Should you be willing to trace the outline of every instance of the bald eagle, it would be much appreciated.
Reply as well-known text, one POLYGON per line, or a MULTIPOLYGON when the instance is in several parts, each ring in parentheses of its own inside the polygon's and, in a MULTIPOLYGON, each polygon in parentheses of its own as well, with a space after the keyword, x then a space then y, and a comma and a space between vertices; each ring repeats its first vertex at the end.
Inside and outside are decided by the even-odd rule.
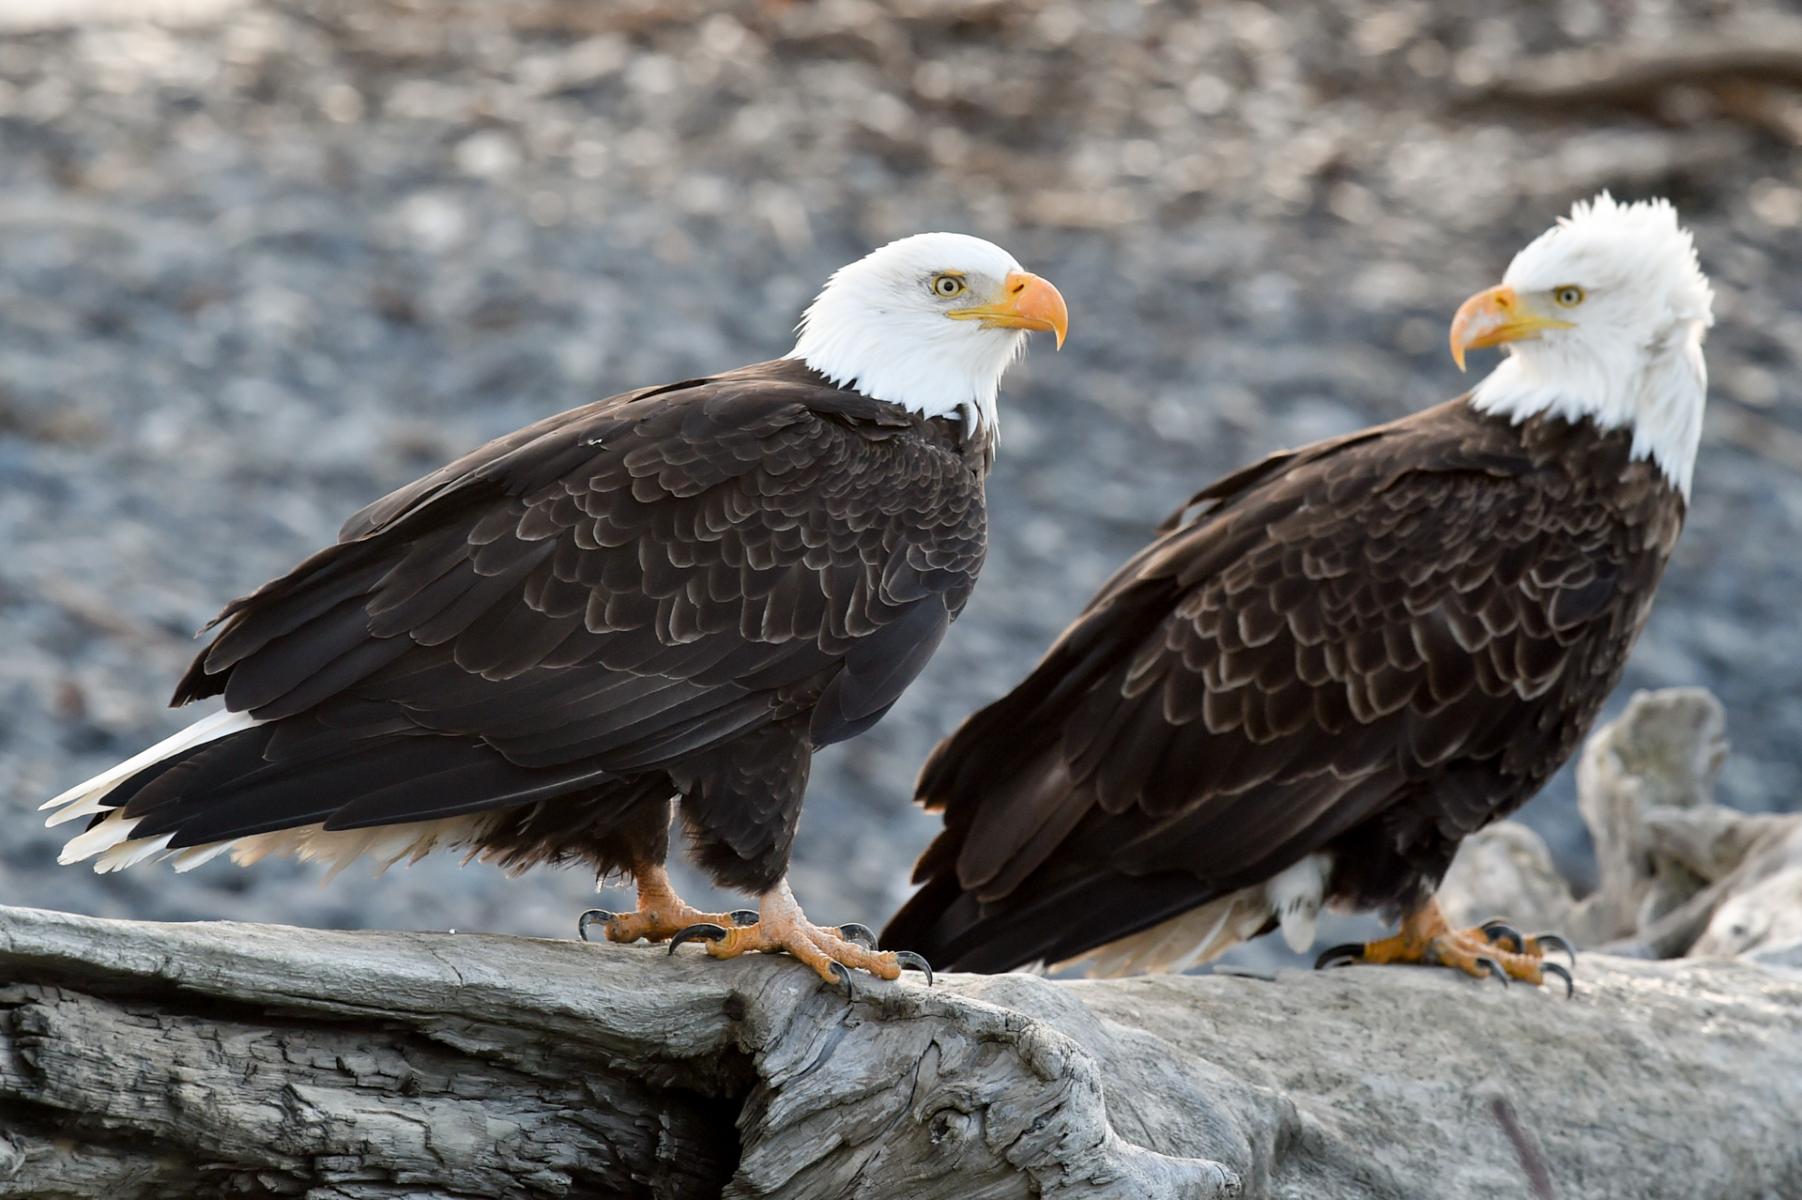
POLYGON ((1273 456, 1202 489, 1101 590, 1019 687, 967 720, 924 765, 917 799, 944 814, 944 828, 916 866, 917 891, 883 934, 958 969, 991 970, 1078 960, 1097 973, 1182 970, 1274 928, 1298 951, 1310 945, 1321 905, 1384 910, 1403 924, 1397 937, 1328 952, 1322 960, 1431 962, 1540 983, 1545 970, 1570 977, 1542 954, 1563 939, 1524 937, 1503 925, 1453 931, 1432 896, 1461 839, 1523 804, 1571 754, 1619 678, 1683 523, 1705 402, 1703 340, 1713 297, 1669 203, 1618 204, 1604 193, 1519 252, 1500 284, 1467 300, 1451 324, 1452 355, 1505 344, 1509 356, 1469 394, 1403 419, 1273 456))
POLYGON ((836 272, 804 315, 795 349, 782 359, 599 400, 500 438, 352 515, 335 543, 221 612, 212 641, 178 684, 174 704, 222 696, 222 711, 50 801, 51 823, 88 820, 60 857, 108 871, 159 858, 184 871, 225 852, 245 864, 279 853, 342 864, 364 855, 384 864, 449 846, 512 869, 565 860, 635 877, 639 910, 603 918, 613 942, 703 935, 714 956, 783 949, 848 986, 853 966, 893 979, 901 962, 806 921, 784 880, 813 751, 871 728, 918 674, 968 600, 986 551, 984 481, 996 447, 998 383, 1033 329, 1065 336, 1067 312, 1058 291, 993 244, 963 235, 924 234, 897 241, 836 272), (673 893, 663 867, 676 804, 697 858, 720 884, 759 895, 762 915, 698 913, 673 893))

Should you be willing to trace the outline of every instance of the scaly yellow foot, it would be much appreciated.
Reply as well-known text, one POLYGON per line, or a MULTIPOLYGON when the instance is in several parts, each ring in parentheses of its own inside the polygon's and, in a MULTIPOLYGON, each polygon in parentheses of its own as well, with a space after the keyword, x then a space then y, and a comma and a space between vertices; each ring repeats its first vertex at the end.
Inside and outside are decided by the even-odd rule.
POLYGON ((1511 978, 1540 986, 1548 974, 1563 979, 1568 997, 1575 992, 1571 972, 1561 965, 1543 961, 1547 950, 1559 950, 1569 955, 1572 968, 1576 957, 1568 941, 1553 933, 1524 936, 1503 921, 1492 920, 1479 927, 1453 931, 1433 898, 1420 907, 1406 916, 1397 935, 1371 942, 1338 946, 1323 953, 1316 961, 1316 969, 1353 963, 1435 965, 1456 968, 1476 978, 1495 977, 1505 985, 1511 978))
POLYGON ((904 967, 924 971, 930 986, 933 976, 929 963, 912 952, 883 952, 875 949, 873 936, 861 924, 830 928, 815 926, 805 916, 784 880, 762 897, 760 918, 754 923, 728 928, 721 922, 702 922, 680 932, 670 940, 670 953, 684 941, 705 939, 709 956, 728 959, 749 952, 786 953, 811 967, 826 982, 843 984, 849 994, 852 990, 851 969, 862 969, 888 981, 898 978, 904 967))
POLYGON ((616 914, 602 909, 589 909, 579 918, 578 931, 583 940, 590 940, 589 929, 596 924, 604 924, 604 935, 610 942, 627 944, 640 940, 661 942, 694 925, 705 923, 724 925, 749 924, 757 920, 757 913, 748 909, 725 914, 713 914, 694 909, 675 893, 665 870, 660 865, 634 869, 639 908, 633 912, 616 914))

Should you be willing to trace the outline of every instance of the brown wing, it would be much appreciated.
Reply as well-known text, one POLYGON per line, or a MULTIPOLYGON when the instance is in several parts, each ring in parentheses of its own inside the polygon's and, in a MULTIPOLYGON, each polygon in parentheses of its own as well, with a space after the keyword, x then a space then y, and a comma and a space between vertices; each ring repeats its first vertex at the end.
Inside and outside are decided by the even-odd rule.
POLYGON ((918 672, 967 598, 985 550, 981 478, 951 443, 900 410, 827 385, 795 364, 780 363, 601 402, 522 430, 368 508, 345 525, 344 540, 224 611, 216 638, 181 681, 176 703, 221 693, 228 707, 270 722, 148 787, 131 804, 142 837, 175 830, 177 847, 320 820, 337 829, 427 819, 553 794, 575 782, 661 768, 776 720, 808 719, 814 746, 845 738, 875 723, 918 672))
MULTIPOLYGON (((1673 518, 1650 554, 1639 529, 1586 487, 1587 472, 1456 402, 1398 423, 1264 462, 1201 493, 1199 515, 1168 530, 1117 574, 1017 690, 971 718, 925 765, 918 797, 946 814, 946 829, 923 857, 915 878, 928 884, 884 935, 947 964, 988 969, 1073 955, 1278 872, 1364 823, 1382 819, 1404 858, 1414 842, 1452 845, 1536 788, 1567 754, 1614 682, 1677 529, 1673 518)), ((1641 469, 1639 493, 1663 487, 1641 469)), ((1607 481, 1621 480, 1624 446, 1607 481)))

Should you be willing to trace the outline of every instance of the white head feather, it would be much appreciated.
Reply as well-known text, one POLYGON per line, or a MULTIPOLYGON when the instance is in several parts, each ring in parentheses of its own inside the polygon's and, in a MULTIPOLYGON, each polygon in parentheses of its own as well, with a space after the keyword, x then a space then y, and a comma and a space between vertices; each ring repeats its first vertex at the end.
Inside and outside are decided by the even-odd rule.
POLYGON ((949 317, 948 312, 968 307, 974 298, 997 296, 1008 276, 1023 269, 1008 252, 982 239, 954 233, 926 233, 899 239, 836 271, 801 318, 795 348, 785 357, 802 360, 833 382, 932 418, 960 414, 969 428, 997 429, 997 395, 1002 374, 1024 351, 1028 331, 949 317), (965 280, 968 292, 948 298, 935 291, 934 279, 949 273, 965 280))
POLYGON ((1502 281, 1534 308, 1571 323, 1508 345, 1509 356, 1473 390, 1471 403, 1480 410, 1510 416, 1515 422, 1543 413, 1574 420, 1588 418, 1604 429, 1631 429, 1633 458, 1651 458, 1687 498, 1689 492, 1705 403, 1706 369, 1701 347, 1706 329, 1712 324, 1712 291, 1698 264, 1691 234, 1679 225, 1676 210, 1664 199, 1622 204, 1604 192, 1590 202, 1574 204, 1571 214, 1516 254, 1502 281), (1577 304, 1558 304, 1579 294, 1570 289, 1581 289, 1577 304))

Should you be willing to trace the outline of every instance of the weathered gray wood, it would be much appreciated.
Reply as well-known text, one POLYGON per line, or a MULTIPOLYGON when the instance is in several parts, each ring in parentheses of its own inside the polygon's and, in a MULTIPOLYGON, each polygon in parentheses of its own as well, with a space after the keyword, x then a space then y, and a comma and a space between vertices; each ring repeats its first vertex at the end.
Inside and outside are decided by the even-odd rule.
MULTIPOLYGON (((1588 738, 1578 764, 1579 806, 1597 849, 1598 887, 1581 916, 1586 940, 1598 941, 1629 936, 1682 905, 1704 885, 1691 866, 1663 850, 1650 823, 1653 816, 1714 810, 1742 820, 1745 815, 1714 805, 1714 784, 1726 756, 1725 713, 1718 700, 1702 688, 1675 688, 1635 694, 1624 713, 1588 738)), ((1682 954, 1686 942, 1673 951, 1682 954)))
POLYGON ((850 1006, 796 964, 775 958, 716 963, 700 954, 475 935, 320 932, 238 924, 155 925, 0 908, 0 1197, 304 1196, 317 1198, 614 1196, 1149 1197, 1458 1197, 1527 1195, 1527 1172, 1497 1113, 1509 1105, 1561 1197, 1802 1196, 1802 975, 1749 963, 1585 961, 1575 1002, 1422 970, 1362 968, 1327 973, 1056 983, 1023 975, 864 985, 850 1006))
POLYGON ((1702 689, 1676 688, 1636 693, 1623 713, 1589 737, 1577 766, 1579 805, 1595 846, 1599 886, 1579 901, 1555 866, 1543 840, 1524 825, 1501 821, 1466 839, 1439 892, 1440 901, 1453 920, 1471 924, 1499 914, 1525 929, 1555 929, 1578 944, 1638 958, 1761 956, 1776 961, 1802 960, 1802 813, 1748 813, 1714 802, 1715 782, 1727 753, 1725 715, 1717 699, 1702 689))

